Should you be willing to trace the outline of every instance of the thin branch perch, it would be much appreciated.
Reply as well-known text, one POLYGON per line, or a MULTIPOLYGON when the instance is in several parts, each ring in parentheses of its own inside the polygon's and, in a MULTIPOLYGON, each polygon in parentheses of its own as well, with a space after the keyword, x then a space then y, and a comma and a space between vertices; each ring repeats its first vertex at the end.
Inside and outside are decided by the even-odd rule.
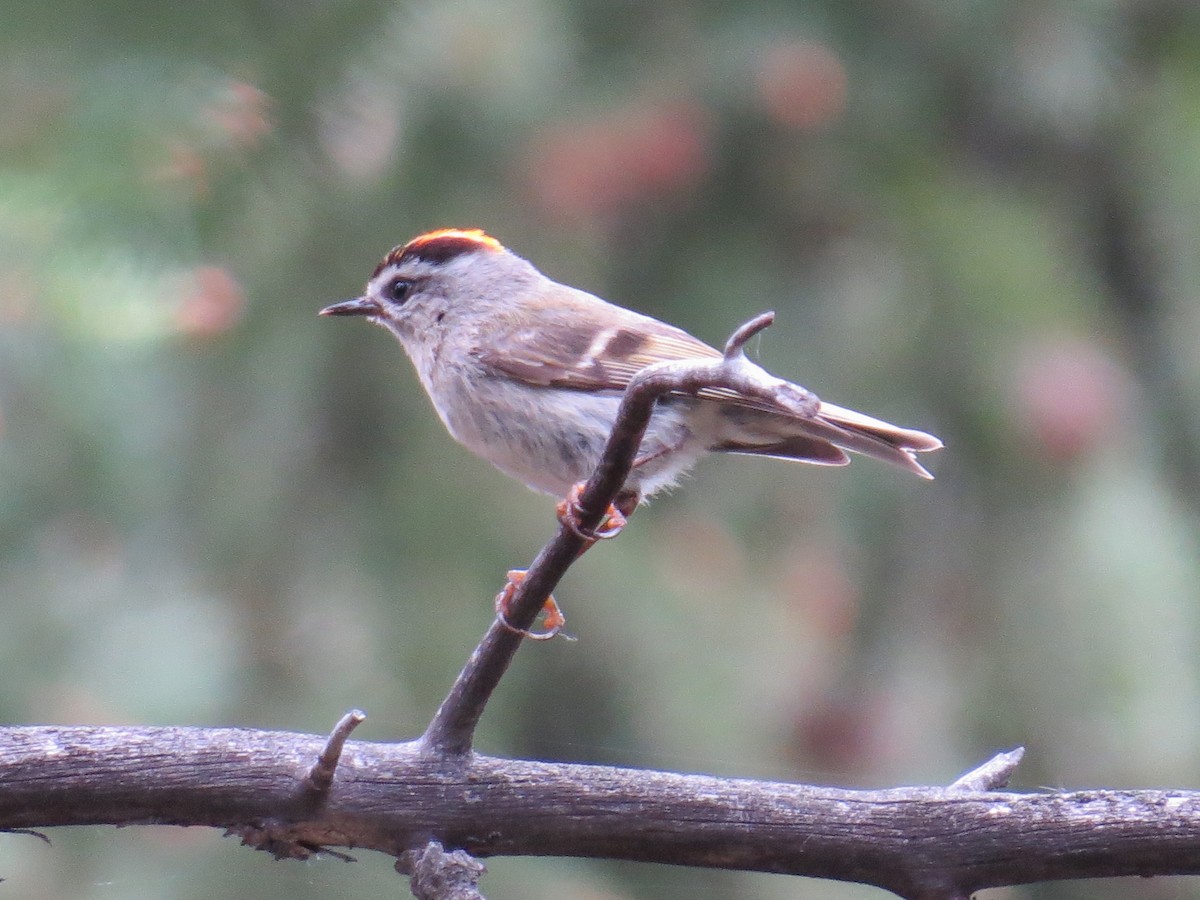
POLYGON ((581 533, 596 529, 627 480, 658 398, 670 393, 694 394, 705 388, 725 388, 790 408, 803 417, 814 414, 819 402, 812 393, 771 375, 744 357, 745 342, 774 322, 774 313, 766 312, 745 323, 730 336, 720 360, 683 360, 653 364, 635 375, 627 387, 602 458, 579 497, 579 529, 563 525, 538 554, 511 598, 505 620, 498 617, 477 646, 426 730, 421 742, 431 752, 459 756, 470 753, 475 728, 486 704, 522 642, 521 630, 529 630, 547 598, 588 543, 581 533))

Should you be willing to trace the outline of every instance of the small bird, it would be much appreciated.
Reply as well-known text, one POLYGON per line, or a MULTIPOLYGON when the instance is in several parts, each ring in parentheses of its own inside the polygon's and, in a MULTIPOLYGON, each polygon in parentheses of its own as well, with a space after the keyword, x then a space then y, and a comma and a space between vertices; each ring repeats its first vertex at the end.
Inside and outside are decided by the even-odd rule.
MULTIPOLYGON (((443 229, 423 234, 390 251, 373 271, 362 296, 324 307, 321 316, 362 316, 392 332, 406 352, 444 425, 458 442, 530 488, 563 497, 591 474, 602 454, 626 386, 638 371, 661 360, 721 360, 722 353, 674 326, 609 303, 589 293, 555 282, 480 229, 443 229)), ((644 499, 671 485, 707 452, 748 454, 838 466, 848 464, 847 450, 884 460, 931 479, 915 455, 943 447, 938 438, 814 399, 812 416, 724 390, 703 390, 697 395, 669 395, 658 402, 617 507, 626 516, 644 499)))

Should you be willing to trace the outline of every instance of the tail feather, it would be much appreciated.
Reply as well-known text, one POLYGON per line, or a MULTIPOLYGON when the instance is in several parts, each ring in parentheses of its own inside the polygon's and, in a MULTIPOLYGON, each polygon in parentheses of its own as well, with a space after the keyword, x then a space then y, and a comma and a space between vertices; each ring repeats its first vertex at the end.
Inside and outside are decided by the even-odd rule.
POLYGON ((898 427, 866 415, 823 402, 816 417, 808 423, 816 433, 837 446, 898 465, 924 478, 932 480, 933 476, 917 459, 916 454, 941 449, 943 442, 934 436, 917 430, 898 427))
POLYGON ((713 445, 710 449, 714 451, 781 459, 797 460, 818 465, 843 466, 850 463, 850 459, 842 449, 827 440, 806 435, 797 435, 771 443, 763 444, 732 440, 713 445))
MULTIPOLYGON (((760 442, 744 432, 721 442, 711 448, 718 451, 792 459, 820 465, 846 465, 850 460, 844 451, 848 450, 895 464, 923 478, 932 479, 932 474, 919 463, 915 454, 940 449, 944 444, 932 435, 917 430, 902 428, 860 413, 822 402, 816 415, 810 419, 787 419, 789 435, 780 436, 778 431, 764 433, 760 442)), ((783 417, 771 417, 777 421, 783 417)))
POLYGON ((941 449, 945 445, 939 438, 918 430, 902 428, 872 417, 822 401, 820 405, 818 417, 830 420, 841 427, 873 434, 890 443, 904 446, 915 452, 925 452, 941 449))

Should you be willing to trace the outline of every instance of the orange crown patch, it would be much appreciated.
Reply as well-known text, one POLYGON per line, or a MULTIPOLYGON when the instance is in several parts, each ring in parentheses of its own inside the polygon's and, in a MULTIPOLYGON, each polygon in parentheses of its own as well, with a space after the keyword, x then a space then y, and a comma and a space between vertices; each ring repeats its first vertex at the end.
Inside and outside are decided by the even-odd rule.
POLYGON ((450 241, 463 243, 496 251, 500 251, 504 249, 500 242, 480 229, 467 229, 445 228, 428 232, 410 240, 405 246, 406 250, 410 248, 415 250, 429 244, 450 241))
POLYGON ((480 251, 501 252, 505 249, 497 240, 479 229, 465 229, 445 228, 425 233, 390 251, 376 269, 375 275, 385 267, 416 259, 437 263, 443 263, 465 253, 480 251))

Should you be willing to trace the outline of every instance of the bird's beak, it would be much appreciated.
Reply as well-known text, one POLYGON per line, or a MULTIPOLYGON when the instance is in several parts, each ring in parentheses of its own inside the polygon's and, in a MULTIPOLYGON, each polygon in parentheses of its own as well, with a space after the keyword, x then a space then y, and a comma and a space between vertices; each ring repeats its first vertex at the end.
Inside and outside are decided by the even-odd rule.
POLYGON ((359 297, 332 304, 320 310, 319 315, 326 316, 375 316, 381 314, 382 310, 376 300, 366 297, 359 297))

